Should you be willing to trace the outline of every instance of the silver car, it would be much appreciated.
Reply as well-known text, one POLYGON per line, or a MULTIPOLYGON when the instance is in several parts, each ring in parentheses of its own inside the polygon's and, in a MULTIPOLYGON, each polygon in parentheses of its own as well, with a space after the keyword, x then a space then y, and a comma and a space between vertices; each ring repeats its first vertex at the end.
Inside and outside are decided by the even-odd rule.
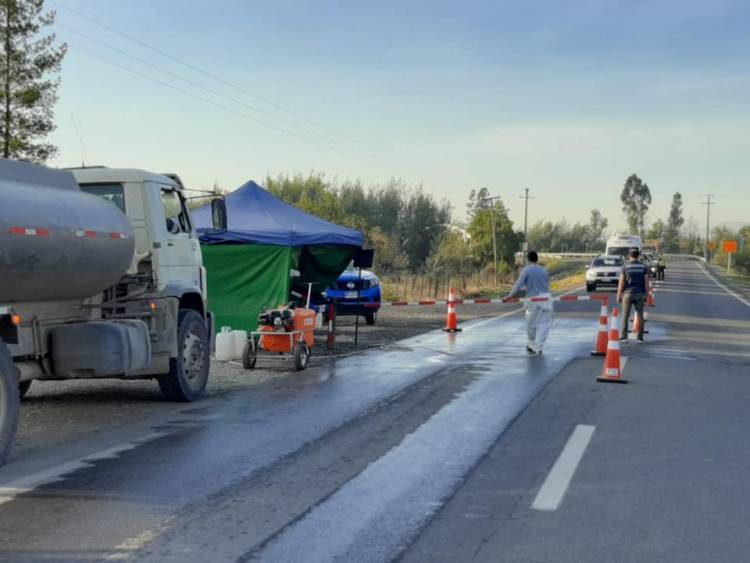
POLYGON ((624 262, 622 257, 618 255, 602 255, 593 259, 591 263, 586 268, 586 288, 588 292, 596 291, 601 288, 617 288, 617 287, 624 262))

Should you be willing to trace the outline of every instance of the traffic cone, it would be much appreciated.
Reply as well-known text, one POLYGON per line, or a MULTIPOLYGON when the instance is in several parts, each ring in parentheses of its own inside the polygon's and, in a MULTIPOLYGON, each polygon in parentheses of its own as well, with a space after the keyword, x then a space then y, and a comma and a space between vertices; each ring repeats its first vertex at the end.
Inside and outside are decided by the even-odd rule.
POLYGON ((649 290, 647 297, 647 306, 654 307, 655 305, 655 301, 653 287, 650 287, 649 290))
POLYGON ((641 317, 638 313, 637 311, 634 312, 634 316, 633 327, 632 332, 637 335, 640 331, 641 323, 641 317))
POLYGON ((597 381, 604 382, 609 382, 626 383, 627 381, 623 376, 621 368, 620 354, 619 329, 619 312, 616 306, 613 309, 609 337, 603 371, 601 376, 597 378, 597 381))
POLYGON ((591 352, 591 356, 605 356, 607 351, 608 335, 608 310, 607 303, 603 300, 600 311, 600 321, 598 335, 595 350, 591 352))
POLYGON ((448 299, 447 308, 447 315, 446 326, 443 330, 450 333, 460 332, 462 329, 458 327, 458 322, 455 303, 455 288, 450 288, 448 299))

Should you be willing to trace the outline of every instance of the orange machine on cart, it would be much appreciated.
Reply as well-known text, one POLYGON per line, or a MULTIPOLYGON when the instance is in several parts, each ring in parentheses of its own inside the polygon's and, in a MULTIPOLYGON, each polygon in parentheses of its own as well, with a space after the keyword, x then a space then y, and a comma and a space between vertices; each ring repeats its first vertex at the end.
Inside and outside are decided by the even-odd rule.
POLYGON ((247 370, 255 367, 258 355, 262 352, 281 355, 286 358, 293 357, 295 366, 298 371, 306 368, 308 363, 311 349, 314 344, 314 332, 316 325, 316 312, 310 308, 296 307, 292 304, 265 311, 259 315, 259 329, 250 333, 243 351, 243 365, 247 370))

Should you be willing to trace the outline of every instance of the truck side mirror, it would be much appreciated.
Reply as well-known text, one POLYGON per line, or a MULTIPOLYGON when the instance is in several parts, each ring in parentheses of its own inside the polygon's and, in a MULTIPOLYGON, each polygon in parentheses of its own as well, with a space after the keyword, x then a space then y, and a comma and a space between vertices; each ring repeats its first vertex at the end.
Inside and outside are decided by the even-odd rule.
POLYGON ((227 229, 227 213, 225 201, 223 198, 218 198, 211 201, 212 221, 214 230, 220 232, 225 232, 227 229))

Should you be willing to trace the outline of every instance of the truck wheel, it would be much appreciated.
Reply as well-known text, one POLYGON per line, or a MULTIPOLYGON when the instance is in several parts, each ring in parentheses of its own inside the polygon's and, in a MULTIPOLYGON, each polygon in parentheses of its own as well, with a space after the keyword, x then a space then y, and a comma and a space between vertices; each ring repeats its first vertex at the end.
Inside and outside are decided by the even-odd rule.
POLYGON ((14 442, 18 424, 20 398, 16 370, 6 346, 0 340, 0 465, 3 465, 9 455, 14 442))
POLYGON ((28 392, 33 381, 29 380, 27 381, 19 382, 19 396, 21 400, 23 400, 28 392))
POLYGON ((299 343, 295 346, 294 353, 294 358, 295 366, 298 371, 304 370, 307 366, 309 359, 310 351, 308 345, 304 341, 299 343))
POLYGON ((377 312, 372 312, 374 313, 369 313, 365 315, 366 325, 371 325, 371 326, 376 324, 377 316, 377 312))
POLYGON ((257 359, 257 354, 255 349, 254 349, 252 340, 249 339, 246 343, 243 349, 242 360, 243 368, 247 369, 251 369, 255 367, 257 359))
POLYGON ((204 392, 208 380, 210 364, 210 348, 208 332, 203 317, 195 310, 186 309, 179 312, 178 327, 178 357, 170 359, 170 372, 157 378, 161 390, 165 397, 174 401, 189 402, 199 399, 204 392))

